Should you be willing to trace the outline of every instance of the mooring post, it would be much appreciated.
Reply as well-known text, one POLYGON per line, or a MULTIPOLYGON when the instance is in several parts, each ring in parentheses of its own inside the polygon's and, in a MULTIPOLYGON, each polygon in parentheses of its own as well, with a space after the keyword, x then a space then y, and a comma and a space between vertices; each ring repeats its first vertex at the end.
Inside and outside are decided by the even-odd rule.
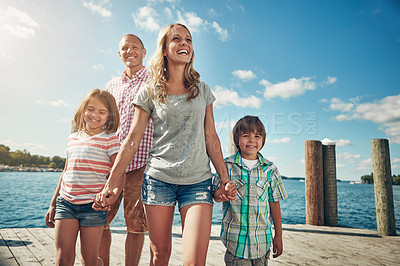
POLYGON ((394 210, 393 196, 392 179, 390 158, 389 143, 387 139, 373 139, 371 142, 373 169, 373 176, 375 200, 377 227, 378 234, 383 236, 396 235, 395 217, 394 210))
POLYGON ((335 142, 326 143, 322 146, 323 152, 323 175, 324 197, 324 225, 331 226, 337 226, 338 224, 337 194, 337 184, 336 169, 336 165, 335 142))
POLYGON ((323 183, 323 162, 322 145, 321 141, 315 140, 306 140, 305 143, 305 192, 306 198, 306 224, 313 225, 324 225, 324 206, 323 183))

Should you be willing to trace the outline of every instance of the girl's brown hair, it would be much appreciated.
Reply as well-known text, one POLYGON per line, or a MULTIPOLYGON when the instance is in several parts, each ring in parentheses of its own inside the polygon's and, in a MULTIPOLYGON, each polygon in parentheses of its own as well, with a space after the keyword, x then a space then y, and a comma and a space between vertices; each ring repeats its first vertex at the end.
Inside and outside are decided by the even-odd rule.
POLYGON ((117 131, 119 124, 119 113, 115 99, 112 94, 104 90, 97 89, 93 89, 87 94, 77 109, 74 115, 74 119, 75 125, 78 131, 84 130, 86 127, 86 123, 83 117, 85 110, 87 107, 89 102, 92 98, 96 98, 101 101, 101 102, 107 109, 109 113, 107 120, 104 126, 104 131, 107 133, 112 133, 117 131))
MULTIPOLYGON (((167 36, 171 31, 174 27, 181 26, 188 30, 191 37, 191 34, 188 28, 185 25, 178 23, 166 25, 161 31, 158 36, 157 43, 157 47, 155 52, 149 62, 149 66, 151 71, 152 79, 150 82, 150 86, 148 86, 149 94, 152 98, 154 97, 158 102, 162 103, 166 103, 166 98, 167 92, 166 83, 169 77, 167 72, 168 64, 167 59, 163 53, 166 47, 165 48, 167 36), (154 91, 150 91, 152 87, 154 91)), ((191 61, 186 64, 184 72, 184 79, 185 87, 188 88, 188 95, 187 100, 189 101, 197 97, 199 93, 199 89, 196 84, 200 82, 200 74, 193 68, 194 50, 192 56, 191 61)))
POLYGON ((233 129, 233 134, 234 142, 238 150, 240 151, 239 142, 239 136, 244 133, 247 133, 256 132, 262 136, 262 145, 261 149, 264 146, 266 138, 266 133, 265 128, 263 124, 260 119, 256 116, 247 115, 242 118, 238 120, 233 129))

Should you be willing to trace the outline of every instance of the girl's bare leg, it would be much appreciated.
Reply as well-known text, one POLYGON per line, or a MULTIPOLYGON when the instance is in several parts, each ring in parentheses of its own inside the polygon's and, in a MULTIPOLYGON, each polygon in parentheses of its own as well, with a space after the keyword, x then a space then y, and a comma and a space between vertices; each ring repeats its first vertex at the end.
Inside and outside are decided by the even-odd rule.
POLYGON ((150 265, 159 266, 167 266, 168 264, 171 253, 172 239, 172 227, 174 211, 175 207, 173 206, 144 205, 148 226, 148 233, 149 235, 151 252, 150 265))
POLYGON ((102 236, 103 230, 103 226, 81 226, 80 229, 81 252, 82 260, 82 265, 92 266, 90 265, 103 266, 102 260, 98 257, 98 253, 102 236))
POLYGON ((55 243, 57 254, 56 265, 63 265, 69 266, 69 265, 73 266, 75 261, 75 249, 76 241, 79 229, 79 224, 78 220, 74 219, 62 219, 55 221, 55 243))
POLYGON ((182 237, 183 255, 183 263, 185 266, 192 265, 205 265, 211 231, 212 215, 212 205, 204 203, 194 204, 186 206, 180 209, 182 225, 183 229, 182 237))

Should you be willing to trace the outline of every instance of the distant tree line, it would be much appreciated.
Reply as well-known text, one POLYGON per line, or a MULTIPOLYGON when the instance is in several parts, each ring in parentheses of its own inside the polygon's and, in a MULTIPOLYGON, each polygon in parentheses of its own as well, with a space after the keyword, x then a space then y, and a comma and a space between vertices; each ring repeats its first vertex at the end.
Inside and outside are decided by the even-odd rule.
POLYGON ((26 150, 21 151, 19 150, 12 152, 9 147, 2 144, 0 144, 0 164, 11 166, 35 167, 43 167, 45 166, 49 168, 57 169, 63 169, 65 164, 65 159, 58 156, 51 157, 53 158, 42 156, 36 155, 32 155, 26 150))
MULTIPOLYGON (((373 184, 373 173, 369 174, 371 175, 364 175, 361 177, 361 181, 364 183, 369 184, 373 184)), ((400 174, 398 175, 393 175, 392 177, 393 179, 392 184, 395 185, 400 185, 400 174)))

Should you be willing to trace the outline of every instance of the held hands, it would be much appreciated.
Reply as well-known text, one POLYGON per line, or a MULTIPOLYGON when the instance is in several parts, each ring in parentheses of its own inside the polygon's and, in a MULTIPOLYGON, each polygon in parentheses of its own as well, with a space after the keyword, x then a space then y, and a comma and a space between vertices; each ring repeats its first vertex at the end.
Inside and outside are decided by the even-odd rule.
POLYGON ((117 199, 119 195, 122 192, 117 188, 111 189, 106 185, 101 192, 97 193, 95 199, 93 199, 93 203, 92 207, 94 210, 101 211, 107 211, 111 210, 110 205, 114 203, 117 199))
POLYGON ((237 192, 236 187, 229 179, 224 179, 226 180, 221 181, 220 186, 216 192, 215 191, 214 197, 216 201, 227 201, 234 200, 236 197, 237 192))
POLYGON ((55 206, 50 206, 45 216, 45 223, 48 227, 53 228, 55 227, 55 218, 54 220, 55 214, 55 206))
POLYGON ((282 235, 278 236, 275 236, 273 239, 273 258, 276 258, 280 256, 283 252, 283 246, 282 235))

